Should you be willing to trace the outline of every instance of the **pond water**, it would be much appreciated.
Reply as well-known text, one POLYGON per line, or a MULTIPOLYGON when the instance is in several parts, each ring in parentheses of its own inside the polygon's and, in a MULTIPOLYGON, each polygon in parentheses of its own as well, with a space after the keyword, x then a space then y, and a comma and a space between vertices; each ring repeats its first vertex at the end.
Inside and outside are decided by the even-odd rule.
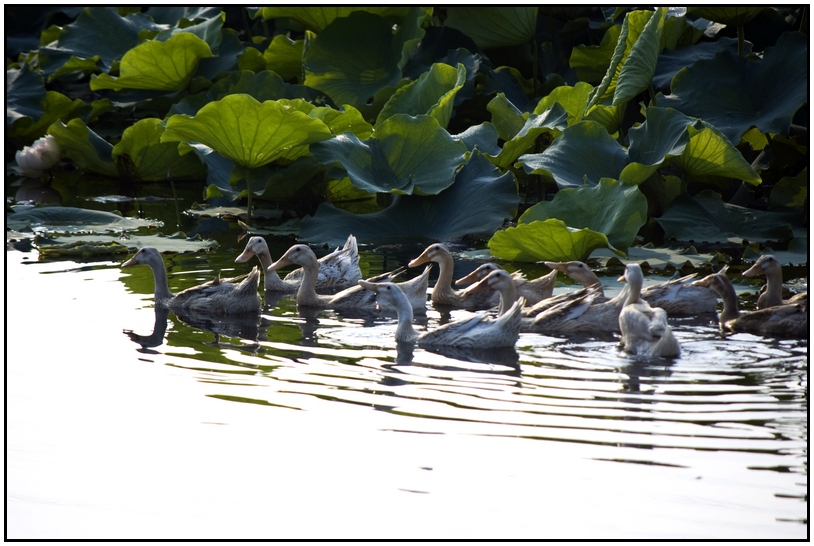
MULTIPOLYGON (((804 539, 808 536, 808 340, 776 340, 741 334, 723 339, 716 326, 703 320, 671 319, 684 352, 675 360, 640 360, 621 354, 614 339, 564 338, 522 334, 515 350, 474 353, 442 353, 395 345, 393 316, 345 316, 329 311, 300 315, 291 297, 267 297, 260 322, 189 324, 153 308, 151 271, 145 266, 120 270, 123 259, 84 262, 71 260, 39 261, 37 251, 6 251, 7 342, 7 538, 319 538, 804 539)), ((174 291, 211 279, 214 271, 243 273, 248 265, 232 263, 243 246, 235 230, 217 235, 222 245, 216 252, 166 258, 174 291)), ((403 265, 422 250, 416 247, 364 249, 369 275, 403 265)), ((428 305, 426 326, 469 315, 466 310, 444 315, 428 305)), ((271 241, 275 259, 292 242, 271 241)), ((455 278, 478 264, 461 261, 455 278)), ((602 279, 611 291, 619 288, 610 276, 602 279)))

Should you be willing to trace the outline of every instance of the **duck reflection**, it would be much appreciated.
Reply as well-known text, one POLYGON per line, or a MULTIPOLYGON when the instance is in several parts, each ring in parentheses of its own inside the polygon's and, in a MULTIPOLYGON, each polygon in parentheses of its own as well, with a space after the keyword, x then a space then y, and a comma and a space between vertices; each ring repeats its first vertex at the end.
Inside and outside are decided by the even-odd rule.
POLYGON ((155 320, 152 333, 148 335, 143 335, 137 334, 131 330, 126 329, 122 332, 127 335, 131 340, 141 346, 140 352, 152 354, 157 354, 157 352, 148 348, 159 346, 163 344, 166 331, 169 313, 169 309, 163 306, 159 306, 155 308, 155 320))
MULTIPOLYGON (((509 370, 501 372, 507 375, 516 376, 520 377, 519 355, 514 347, 478 348, 471 348, 448 346, 439 346, 437 347, 426 347, 425 350, 452 359, 467 362, 498 365, 507 367, 509 370)), ((487 370, 492 373, 499 370, 487 370)))

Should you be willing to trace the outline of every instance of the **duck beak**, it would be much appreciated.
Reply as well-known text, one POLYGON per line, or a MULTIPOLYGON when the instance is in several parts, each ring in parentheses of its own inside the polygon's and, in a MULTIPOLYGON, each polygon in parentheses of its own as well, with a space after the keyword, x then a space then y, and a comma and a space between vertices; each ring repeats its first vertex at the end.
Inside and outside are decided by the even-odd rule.
POLYGON ((378 283, 371 282, 364 280, 359 280, 358 283, 362 288, 369 290, 377 294, 378 294, 378 283))
POLYGON ((255 254, 253 250, 247 246, 241 254, 235 259, 235 263, 244 263, 249 261, 255 254))
POLYGON ((466 288, 463 292, 468 294, 487 291, 493 289, 489 281, 490 277, 486 277, 476 283, 466 288))
POLYGON ((427 249, 418 257, 410 261, 408 264, 409 267, 415 267, 423 264, 431 260, 430 256, 429 249, 427 249))
POLYGON ((567 268, 570 262, 549 262, 547 261, 543 263, 551 269, 555 270, 564 274, 567 274, 567 268))
POLYGON ((455 281, 456 286, 466 286, 471 285, 479 281, 478 276, 478 268, 469 274, 455 281))
POLYGON ((752 277, 763 274, 762 264, 758 261, 752 266, 747 270, 742 273, 742 277, 752 277))
POLYGON ((618 282, 627 282, 627 280, 624 274, 618 278, 617 281, 618 282))
POLYGON ((139 264, 136 260, 136 256, 135 255, 121 265, 122 268, 129 267, 139 264))
POLYGON ((277 270, 290 265, 294 265, 294 262, 289 259, 287 253, 278 260, 270 265, 266 270, 268 272, 276 271, 277 270))
POLYGON ((705 287, 709 288, 710 286, 711 279, 712 275, 711 275, 698 280, 696 280, 690 283, 691 286, 705 287))

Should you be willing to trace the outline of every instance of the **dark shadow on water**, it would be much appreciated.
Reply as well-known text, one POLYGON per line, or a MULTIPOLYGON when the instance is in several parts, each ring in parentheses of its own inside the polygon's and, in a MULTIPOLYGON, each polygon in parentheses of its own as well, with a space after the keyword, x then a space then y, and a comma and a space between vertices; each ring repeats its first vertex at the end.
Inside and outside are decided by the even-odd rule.
MULTIPOLYGON (((508 371, 488 370, 491 372, 497 372, 507 375, 520 376, 519 355, 514 347, 494 348, 468 348, 449 346, 443 346, 439 347, 423 347, 429 352, 441 355, 448 358, 465 362, 500 365, 512 369, 508 371)), ((451 367, 448 369, 454 369, 461 367, 451 367)))
POLYGON ((152 347, 158 347, 164 343, 164 338, 167 328, 169 314, 169 310, 164 306, 154 308, 155 314, 155 320, 152 333, 148 335, 143 335, 137 334, 131 330, 123 329, 123 333, 127 335, 131 340, 141 346, 140 352, 151 354, 158 354, 157 351, 148 349, 152 347))

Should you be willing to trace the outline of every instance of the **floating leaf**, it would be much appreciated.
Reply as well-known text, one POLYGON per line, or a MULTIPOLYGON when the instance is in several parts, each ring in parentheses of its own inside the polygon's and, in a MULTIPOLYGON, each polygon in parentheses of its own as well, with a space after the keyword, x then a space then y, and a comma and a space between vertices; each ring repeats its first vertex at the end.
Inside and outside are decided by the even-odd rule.
POLYGON ((443 26, 457 29, 473 39, 480 49, 485 49, 529 43, 535 35, 538 8, 525 6, 517 7, 496 7, 452 6, 447 9, 447 17, 443 26))
POLYGON ((744 239, 755 242, 763 242, 773 240, 787 240, 793 237, 790 222, 796 214, 765 212, 733 205, 722 201, 719 195, 709 190, 705 190, 693 198, 685 194, 674 199, 662 216, 656 219, 665 231, 665 237, 672 238, 681 241, 710 242, 723 242, 730 241, 741 244, 744 239))
POLYGON ((594 185, 599 183, 601 178, 609 178, 618 179, 627 162, 627 151, 613 139, 600 124, 590 121, 583 121, 565 129, 559 138, 544 152, 537 154, 525 154, 518 160, 528 174, 541 174, 549 177, 556 182, 559 188, 578 187, 587 182, 594 185))
POLYGON ((639 230, 647 221, 647 200, 637 187, 603 178, 597 186, 585 185, 578 188, 569 188, 558 191, 551 202, 543 201, 531 207, 519 218, 518 223, 528 223, 555 218, 561 219, 571 228, 586 228, 605 234, 610 244, 619 249, 625 249, 632 244, 639 230))
POLYGON ((501 259, 520 262, 585 260, 597 248, 611 248, 607 238, 604 234, 586 228, 579 230, 567 227, 563 221, 552 218, 544 221, 534 221, 496 232, 488 242, 488 246, 492 254, 501 259))
POLYGON ((323 163, 340 163, 355 186, 370 193, 385 192, 435 194, 450 186, 454 181, 457 168, 464 162, 466 148, 464 144, 455 140, 430 116, 415 117, 399 114, 389 118, 376 127, 371 138, 363 141, 350 133, 339 135, 332 139, 313 145, 311 149, 314 159, 323 163))
POLYGON ((480 152, 475 151, 455 178, 455 183, 436 196, 395 195, 391 205, 382 211, 368 214, 354 214, 343 211, 327 203, 321 204, 314 216, 303 218, 300 238, 314 242, 325 242, 332 245, 342 244, 347 233, 353 233, 361 243, 423 239, 435 241, 446 241, 467 236, 488 237, 508 219, 515 215, 518 201, 516 183, 511 173, 502 174, 480 152))
POLYGON ((716 127, 734 144, 739 144, 743 133, 753 126, 765 133, 786 134, 795 113, 807 102, 808 90, 808 71, 801 68, 807 66, 808 50, 808 35, 795 32, 788 32, 781 35, 775 46, 766 48, 762 60, 750 60, 727 51, 719 53, 712 60, 701 60, 676 74, 672 82, 672 94, 666 96, 659 94, 656 98, 656 105, 675 108, 689 116, 701 118, 716 127))
POLYGON ((167 91, 177 91, 186 88, 201 59, 212 56, 209 45, 193 33, 183 32, 172 36, 164 42, 156 40, 149 40, 128 51, 122 58, 119 77, 114 78, 104 74, 91 78, 90 85, 91 90, 108 89, 120 90, 125 89, 137 89, 167 91))
POLYGON ((150 226, 161 226, 161 222, 145 219, 129 218, 110 212, 68 207, 55 207, 47 207, 35 208, 9 214, 6 217, 7 227, 17 230, 29 228, 35 231, 42 231, 56 233, 91 232, 115 231, 117 232, 135 230, 141 227, 150 226))
MULTIPOLYGON (((628 262, 638 263, 647 268, 656 269, 665 269, 669 267, 677 269, 681 269, 688 266, 694 269, 698 269, 712 265, 716 270, 727 261, 727 257, 719 253, 714 254, 698 253, 694 247, 684 248, 670 248, 664 247, 656 248, 651 244, 643 246, 628 247, 627 252, 628 262)), ((607 267, 621 264, 618 256, 606 249, 598 248, 590 256, 591 261, 597 261, 600 267, 607 267)))
POLYGON ((217 241, 198 238, 189 238, 181 232, 168 236, 162 234, 148 235, 139 235, 131 234, 124 238, 114 234, 101 234, 37 238, 37 246, 40 253, 47 258, 80 256, 84 257, 97 256, 106 254, 119 255, 125 253, 131 253, 145 247, 152 247, 163 253, 191 253, 208 251, 216 249, 219 245, 217 241))
POLYGON ((301 112, 289 110, 286 106, 276 101, 259 102, 247 94, 233 94, 206 105, 193 117, 181 114, 168 118, 166 131, 161 138, 161 142, 201 142, 243 167, 254 168, 270 163, 285 153, 289 147, 317 142, 331 137, 331 132, 321 120, 314 119, 301 112))

